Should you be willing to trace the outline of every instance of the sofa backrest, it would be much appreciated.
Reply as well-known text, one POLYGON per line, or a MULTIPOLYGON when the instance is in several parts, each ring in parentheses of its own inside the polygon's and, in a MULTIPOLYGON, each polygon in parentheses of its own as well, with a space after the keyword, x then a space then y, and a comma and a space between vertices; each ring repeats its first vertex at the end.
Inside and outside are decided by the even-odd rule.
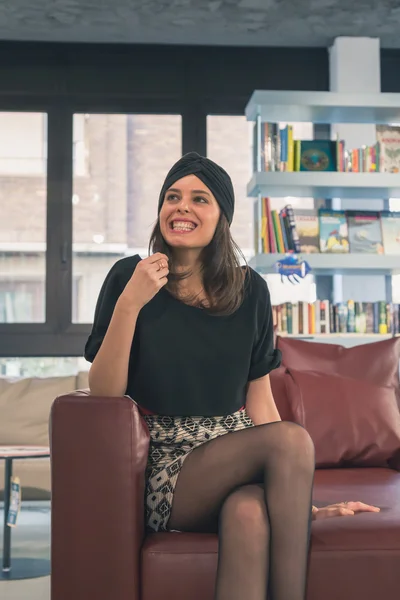
POLYGON ((78 375, 58 377, 11 379, 0 378, 0 445, 12 444, 21 445, 49 445, 48 427, 49 416, 52 403, 57 396, 69 393, 87 387, 87 373, 79 373, 78 375))

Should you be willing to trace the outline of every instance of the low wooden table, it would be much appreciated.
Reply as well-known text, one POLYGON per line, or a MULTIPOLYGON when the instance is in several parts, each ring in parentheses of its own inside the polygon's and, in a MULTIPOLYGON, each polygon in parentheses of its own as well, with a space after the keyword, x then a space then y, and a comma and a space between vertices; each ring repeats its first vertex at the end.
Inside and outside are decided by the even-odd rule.
POLYGON ((5 446, 0 446, 0 459, 5 460, 4 497, 4 519, 3 546, 2 569, 0 573, 0 579, 6 580, 10 580, 30 578, 45 576, 50 574, 50 561, 42 559, 16 558, 11 562, 11 528, 7 523, 7 519, 10 506, 11 482, 12 474, 13 460, 26 459, 48 458, 50 455, 50 451, 49 447, 41 446, 17 446, 7 445, 5 446))

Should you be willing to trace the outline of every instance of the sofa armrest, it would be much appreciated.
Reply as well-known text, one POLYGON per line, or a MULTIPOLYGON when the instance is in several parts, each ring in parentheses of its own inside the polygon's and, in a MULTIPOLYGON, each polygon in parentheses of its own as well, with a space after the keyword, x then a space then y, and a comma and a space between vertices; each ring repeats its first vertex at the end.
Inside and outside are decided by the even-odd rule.
POLYGON ((50 418, 51 474, 52 482, 52 512, 51 555, 52 564, 51 593, 52 600, 87 600, 92 597, 98 600, 140 600, 140 553, 144 535, 144 489, 149 440, 148 431, 135 404, 128 397, 118 398, 95 397, 83 392, 78 392, 58 397, 53 403, 50 418))

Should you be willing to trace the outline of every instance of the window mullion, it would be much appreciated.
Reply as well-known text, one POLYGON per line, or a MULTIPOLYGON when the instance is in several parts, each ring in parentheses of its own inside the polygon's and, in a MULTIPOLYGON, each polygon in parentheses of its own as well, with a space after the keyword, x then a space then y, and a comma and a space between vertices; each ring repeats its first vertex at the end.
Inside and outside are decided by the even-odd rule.
POLYGON ((71 323, 72 311, 72 206, 73 160, 72 152, 73 144, 73 116, 72 112, 62 107, 50 109, 48 114, 47 213, 46 289, 46 321, 53 332, 61 332, 66 330, 71 323))

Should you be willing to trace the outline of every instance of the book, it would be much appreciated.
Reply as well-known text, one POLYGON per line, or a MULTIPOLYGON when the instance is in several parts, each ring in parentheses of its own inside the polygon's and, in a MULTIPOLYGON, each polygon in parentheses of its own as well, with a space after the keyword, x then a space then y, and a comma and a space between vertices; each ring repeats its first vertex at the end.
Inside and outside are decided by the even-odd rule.
POLYGON ((349 253, 348 227, 345 211, 337 211, 325 209, 319 209, 320 251, 323 253, 349 253))
POLYGON ((385 254, 391 254, 400 255, 400 212, 381 211, 381 225, 383 244, 385 254))
POLYGON ((336 156, 337 149, 335 141, 327 140, 302 140, 300 143, 300 171, 337 171, 336 165, 337 161, 336 156))
POLYGON ((346 211, 348 226, 348 232, 350 248, 350 252, 356 253, 383 254, 382 232, 379 213, 371 211, 346 211))
POLYGON ((296 230, 297 230, 299 251, 306 254, 317 253, 320 251, 319 244, 319 219, 317 210, 308 210, 296 209, 294 212, 294 219, 296 230))
POLYGON ((376 127, 377 140, 380 146, 380 168, 381 172, 400 173, 400 126, 378 125, 376 127))

